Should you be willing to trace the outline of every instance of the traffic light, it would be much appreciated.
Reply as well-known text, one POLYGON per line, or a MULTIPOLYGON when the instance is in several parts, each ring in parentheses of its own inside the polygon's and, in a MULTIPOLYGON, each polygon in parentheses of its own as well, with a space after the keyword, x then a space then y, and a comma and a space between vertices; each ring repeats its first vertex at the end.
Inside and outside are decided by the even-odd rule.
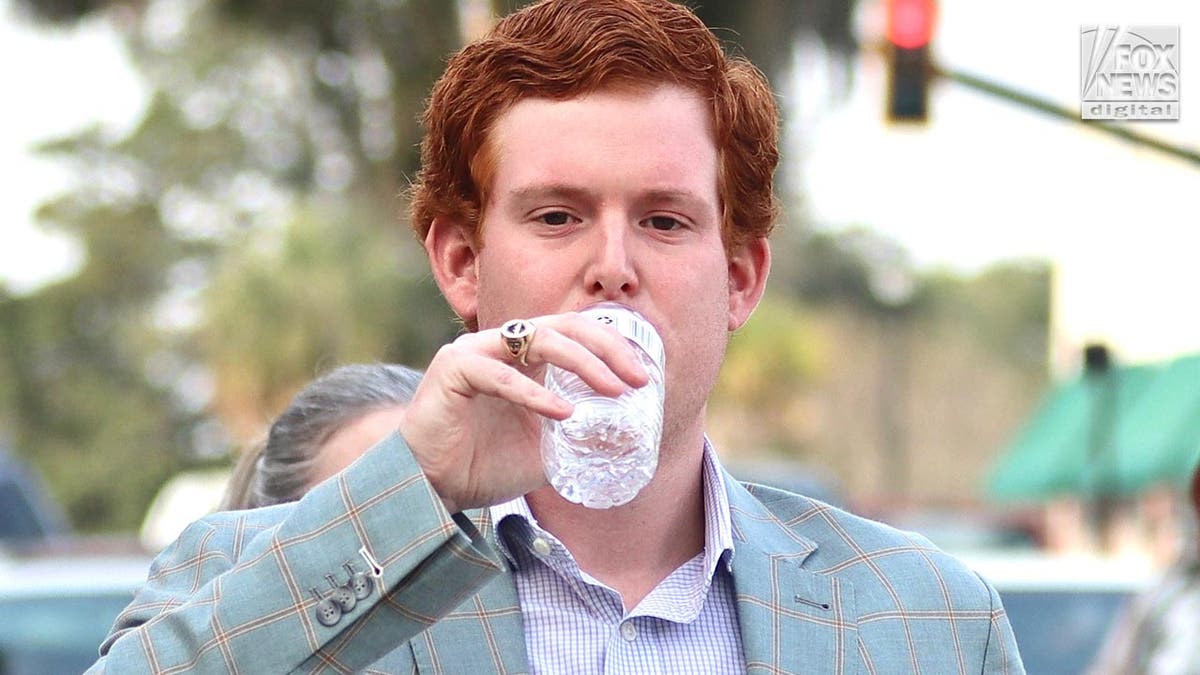
POLYGON ((888 74, 887 118, 892 121, 915 122, 925 122, 927 115, 927 92, 930 70, 929 45, 932 35, 936 11, 936 0, 887 0, 888 74))

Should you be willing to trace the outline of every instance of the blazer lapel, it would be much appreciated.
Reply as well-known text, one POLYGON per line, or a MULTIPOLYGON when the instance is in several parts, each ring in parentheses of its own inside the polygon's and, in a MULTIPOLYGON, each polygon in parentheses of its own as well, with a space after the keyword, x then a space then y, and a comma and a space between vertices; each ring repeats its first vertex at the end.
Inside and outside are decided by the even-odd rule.
POLYGON ((803 567, 805 561, 817 548, 816 543, 799 533, 800 527, 790 527, 726 473, 735 545, 732 567, 743 646, 748 672, 793 673, 805 672, 844 673, 857 671, 857 617, 854 607, 852 587, 831 576, 813 573, 803 567))
MULTIPOLYGON (((524 629, 515 584, 511 574, 504 574, 489 583, 450 614, 411 641, 412 653, 418 672, 427 673, 528 673, 530 669, 525 647, 524 629)), ((495 530, 488 511, 484 509, 471 513, 471 519, 484 537, 495 545, 495 530)))
MULTIPOLYGON (((817 548, 816 543, 802 535, 802 525, 791 527, 726 472, 725 479, 730 505, 735 550, 732 567, 747 672, 791 673, 810 672, 833 673, 858 673, 857 616, 850 584, 803 568, 806 560, 817 548)), ((449 616, 409 642, 418 672, 520 673, 529 671, 521 614, 512 575, 504 575, 487 585, 449 616)), ((495 529, 486 511, 471 516, 482 534, 493 541, 495 529)))

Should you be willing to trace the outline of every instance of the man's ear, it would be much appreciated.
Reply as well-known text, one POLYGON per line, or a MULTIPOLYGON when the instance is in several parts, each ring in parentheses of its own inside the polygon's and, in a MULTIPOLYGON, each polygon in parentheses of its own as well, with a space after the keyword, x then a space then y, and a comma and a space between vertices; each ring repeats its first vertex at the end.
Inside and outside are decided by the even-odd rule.
POLYGON ((462 224, 449 218, 440 216, 433 219, 424 243, 436 283, 451 307, 468 327, 475 324, 478 305, 478 277, 476 244, 462 224))
POLYGON ((770 269, 771 257, 769 242, 765 237, 759 237, 735 248, 729 255, 728 265, 729 301, 729 316, 728 331, 735 331, 745 324, 763 296, 770 269))

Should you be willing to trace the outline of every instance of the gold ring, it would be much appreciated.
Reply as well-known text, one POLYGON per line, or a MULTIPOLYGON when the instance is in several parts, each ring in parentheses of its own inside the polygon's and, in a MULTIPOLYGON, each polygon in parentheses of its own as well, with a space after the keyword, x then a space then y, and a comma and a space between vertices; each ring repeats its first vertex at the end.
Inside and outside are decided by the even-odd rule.
POLYGON ((513 359, 518 361, 523 365, 527 365, 526 357, 534 335, 536 328, 530 321, 516 319, 505 322, 500 328, 500 334, 503 345, 513 359))

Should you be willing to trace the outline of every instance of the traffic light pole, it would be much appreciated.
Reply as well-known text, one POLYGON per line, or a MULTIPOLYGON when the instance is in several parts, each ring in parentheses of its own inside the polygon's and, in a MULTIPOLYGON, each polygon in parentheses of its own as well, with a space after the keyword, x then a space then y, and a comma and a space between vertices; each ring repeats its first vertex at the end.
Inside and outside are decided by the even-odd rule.
POLYGON ((1080 120, 1078 112, 1031 94, 1019 91, 1010 87, 959 71, 939 67, 931 64, 933 74, 1011 103, 1083 125, 1088 128, 1114 136, 1135 144, 1147 147, 1191 163, 1196 168, 1200 169, 1200 152, 1132 131, 1122 126, 1080 120))

